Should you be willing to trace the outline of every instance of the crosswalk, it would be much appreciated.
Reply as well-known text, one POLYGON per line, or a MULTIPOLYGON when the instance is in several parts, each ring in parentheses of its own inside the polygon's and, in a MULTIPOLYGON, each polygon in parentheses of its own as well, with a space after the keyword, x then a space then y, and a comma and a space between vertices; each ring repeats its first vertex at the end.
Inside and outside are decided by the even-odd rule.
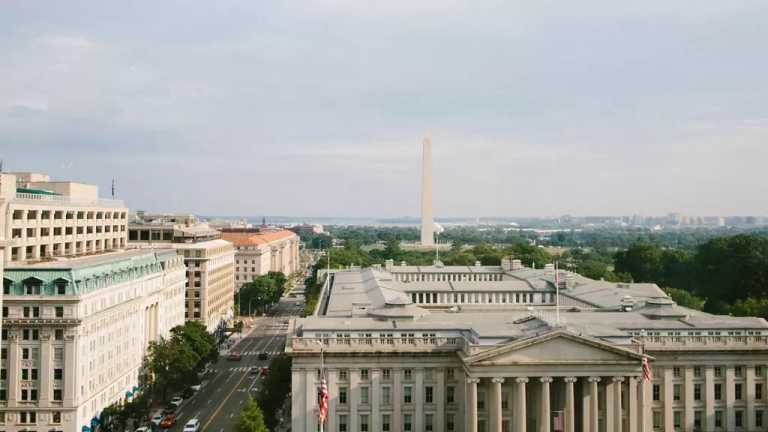
MULTIPOLYGON (((263 352, 264 351, 247 351, 239 353, 244 356, 255 356, 263 352)), ((278 355, 283 353, 283 351, 268 351, 266 352, 270 358, 273 356, 278 355)))
POLYGON ((231 372, 246 372, 251 370, 251 367, 249 366, 243 366, 241 367, 231 367, 228 369, 230 373, 231 372))

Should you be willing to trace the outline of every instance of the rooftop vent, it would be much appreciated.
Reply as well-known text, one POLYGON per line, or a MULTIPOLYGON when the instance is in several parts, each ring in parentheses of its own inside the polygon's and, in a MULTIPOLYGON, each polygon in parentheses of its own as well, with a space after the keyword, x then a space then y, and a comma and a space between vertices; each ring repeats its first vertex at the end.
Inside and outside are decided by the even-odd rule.
POLYGON ((515 320, 514 319, 513 324, 520 324, 531 321, 536 319, 536 317, 532 315, 529 315, 515 320))
POLYGON ((475 267, 481 267, 481 262, 479 261, 475 261, 475 267))

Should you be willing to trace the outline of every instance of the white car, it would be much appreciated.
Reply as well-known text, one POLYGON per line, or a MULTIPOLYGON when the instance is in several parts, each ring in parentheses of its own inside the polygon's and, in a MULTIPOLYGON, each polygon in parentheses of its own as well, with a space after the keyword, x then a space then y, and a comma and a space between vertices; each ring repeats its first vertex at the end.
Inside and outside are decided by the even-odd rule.
POLYGON ((178 407, 182 404, 183 400, 183 398, 177 396, 173 398, 172 398, 170 402, 170 405, 172 405, 176 407, 178 407))
POLYGON ((149 428, 147 427, 140 427, 136 429, 135 432, 149 432, 149 428))
POLYGON ((186 423, 184 427, 183 432, 199 432, 200 428, 200 423, 198 419, 191 419, 186 423))
POLYGON ((191 390, 195 392, 197 392, 201 389, 202 385, 202 383, 200 384, 194 385, 190 387, 191 390))
POLYGON ((160 423, 164 417, 162 414, 157 414, 151 418, 151 423, 157 426, 159 426, 160 423))

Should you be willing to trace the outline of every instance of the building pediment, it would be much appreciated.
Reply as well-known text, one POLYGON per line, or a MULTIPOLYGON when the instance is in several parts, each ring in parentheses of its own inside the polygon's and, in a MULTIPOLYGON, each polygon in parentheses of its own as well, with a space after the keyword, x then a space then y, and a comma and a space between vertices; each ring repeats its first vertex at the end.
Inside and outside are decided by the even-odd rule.
POLYGON ((464 362, 468 365, 477 366, 519 365, 534 364, 636 364, 642 360, 642 354, 601 341, 573 334, 564 330, 557 330, 546 334, 497 346, 465 358, 464 362))

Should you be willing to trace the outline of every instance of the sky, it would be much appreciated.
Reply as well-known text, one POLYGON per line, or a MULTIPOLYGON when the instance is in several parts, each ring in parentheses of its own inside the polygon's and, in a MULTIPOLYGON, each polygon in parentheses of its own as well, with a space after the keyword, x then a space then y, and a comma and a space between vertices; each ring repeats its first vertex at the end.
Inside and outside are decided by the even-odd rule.
POLYGON ((437 217, 662 214, 677 212, 696 215, 768 215, 768 84, 768 4, 765 0, 523 1, 388 0, 162 1, 4 1, 0 5, 0 153, 6 171, 44 171, 56 179, 97 183, 106 196, 115 177, 118 195, 133 209, 188 212, 206 215, 367 216, 390 217, 419 215, 421 139, 428 133, 433 139, 435 213, 437 217))

